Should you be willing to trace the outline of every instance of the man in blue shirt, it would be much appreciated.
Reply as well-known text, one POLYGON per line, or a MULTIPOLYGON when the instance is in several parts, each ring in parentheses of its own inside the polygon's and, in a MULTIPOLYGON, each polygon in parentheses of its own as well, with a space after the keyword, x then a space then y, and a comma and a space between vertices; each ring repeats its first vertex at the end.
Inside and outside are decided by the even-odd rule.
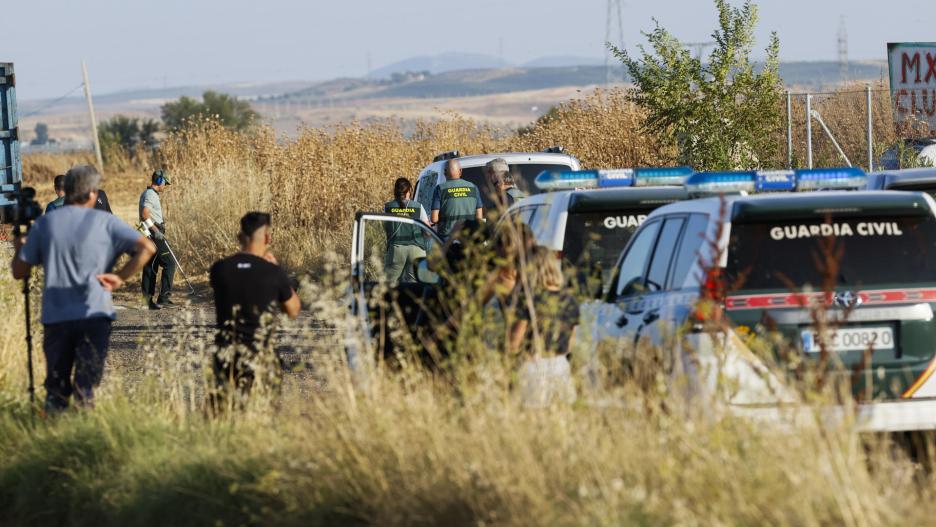
POLYGON ((41 321, 45 328, 43 346, 47 364, 46 387, 46 410, 53 411, 66 409, 73 393, 78 404, 89 404, 93 397, 93 389, 101 382, 112 322, 116 318, 111 293, 137 272, 156 251, 153 243, 115 216, 94 209, 101 176, 92 166, 77 166, 68 171, 65 178, 65 206, 52 214, 44 215, 35 222, 27 237, 17 238, 12 265, 14 279, 27 279, 32 267, 39 265, 45 269, 41 321), (117 272, 110 272, 118 256, 130 252, 133 257, 117 272))

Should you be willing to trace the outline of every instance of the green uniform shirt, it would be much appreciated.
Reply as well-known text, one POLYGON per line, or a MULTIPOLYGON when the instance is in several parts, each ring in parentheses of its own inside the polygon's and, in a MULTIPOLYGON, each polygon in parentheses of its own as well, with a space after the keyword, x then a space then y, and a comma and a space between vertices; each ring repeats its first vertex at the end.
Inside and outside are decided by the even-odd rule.
MULTIPOLYGON (((422 246, 422 240, 423 236, 421 231, 418 226, 389 222, 385 224, 387 235, 387 240, 388 246, 393 245, 409 245, 422 246)), ((418 202, 410 200, 399 201, 393 200, 385 204, 384 209, 385 213, 427 222, 428 219, 424 210, 418 202)))
POLYGON ((48 203, 44 213, 48 213, 64 206, 64 197, 57 197, 56 199, 48 203))
POLYGON ((438 233, 443 237, 448 236, 458 222, 476 218, 476 210, 483 207, 480 191, 474 184, 469 181, 461 179, 454 179, 445 181, 437 186, 433 196, 432 211, 439 210, 439 223, 437 227, 438 233))

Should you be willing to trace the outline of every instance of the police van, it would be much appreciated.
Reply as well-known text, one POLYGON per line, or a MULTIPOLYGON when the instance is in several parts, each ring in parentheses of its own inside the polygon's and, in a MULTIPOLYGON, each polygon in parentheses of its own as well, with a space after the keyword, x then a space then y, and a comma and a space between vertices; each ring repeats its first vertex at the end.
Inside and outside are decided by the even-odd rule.
MULTIPOLYGON (((691 394, 716 393, 716 375, 727 370, 739 388, 722 401, 738 413, 789 400, 791 393, 777 389, 784 384, 751 352, 739 335, 750 333, 767 343, 784 342, 805 362, 815 364, 827 353, 830 376, 850 382, 859 404, 859 423, 863 430, 896 431, 936 429, 936 325, 936 202, 924 192, 844 191, 863 187, 867 182, 859 169, 804 170, 790 175, 785 190, 825 190, 829 191, 743 195, 777 185, 756 172, 695 174, 685 183, 689 194, 722 194, 663 206, 650 214, 618 259, 609 290, 603 298, 583 304, 579 343, 596 356, 611 348, 645 341, 675 352, 668 374, 688 382, 691 394), (713 340, 704 334, 698 301, 713 288, 713 277, 732 287, 717 301, 734 328, 723 342, 731 351, 718 359, 713 340), (827 318, 830 330, 820 335, 815 326, 818 312, 827 318), (840 257, 834 265, 822 258, 829 253, 840 257)), ((789 364, 777 352, 777 366, 789 364)))
POLYGON ((600 272, 603 284, 607 284, 617 257, 634 232, 654 209, 689 197, 683 185, 684 179, 694 172, 688 167, 569 171, 560 173, 544 172, 535 179, 536 188, 550 192, 531 196, 514 203, 507 212, 508 217, 513 217, 530 226, 538 245, 560 253, 564 263, 570 264, 579 272, 600 272))
POLYGON ((931 167, 881 171, 869 175, 866 188, 870 190, 896 190, 923 191, 932 195, 936 194, 936 168, 931 167))
POLYGON ((462 179, 469 181, 482 190, 482 199, 485 209, 493 207, 487 188, 484 170, 487 163, 498 158, 504 159, 510 168, 516 187, 528 194, 541 192, 534 184, 535 177, 544 171, 553 171, 560 172, 580 169, 580 162, 574 156, 564 153, 562 147, 553 147, 543 152, 517 153, 501 153, 466 156, 460 156, 458 151, 445 152, 436 156, 431 163, 419 173, 414 191, 415 200, 419 202, 428 213, 431 209, 433 192, 438 185, 445 181, 444 168, 449 159, 457 159, 462 169, 462 179))

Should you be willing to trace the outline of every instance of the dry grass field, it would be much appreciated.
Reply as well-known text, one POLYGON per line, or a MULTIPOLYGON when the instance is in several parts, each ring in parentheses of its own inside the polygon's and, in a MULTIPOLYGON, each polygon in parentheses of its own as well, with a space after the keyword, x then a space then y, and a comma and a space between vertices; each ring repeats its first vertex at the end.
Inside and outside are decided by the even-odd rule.
MULTIPOLYGON (((620 91, 600 92, 562 105, 555 118, 519 136, 455 115, 420 123, 412 135, 404 135, 394 121, 303 130, 295 139, 281 140, 269 127, 242 135, 205 122, 167 140, 161 156, 175 183, 166 198, 170 238, 196 275, 233 247, 238 218, 248 209, 272 210, 274 217, 274 251, 303 282, 301 297, 315 321, 291 326, 293 337, 309 343, 313 384, 291 377, 279 396, 259 396, 245 411, 211 420, 202 411, 208 343, 187 312, 179 312, 180 339, 141 341, 135 358, 147 366, 134 373, 113 369, 96 407, 53 418, 39 415, 26 403, 23 333, 20 323, 5 324, 0 332, 0 505, 4 525, 848 525, 932 524, 933 474, 928 466, 913 462, 887 438, 863 437, 847 426, 790 428, 760 424, 729 417, 711 418, 679 405, 666 390, 645 391, 631 385, 603 387, 574 403, 532 408, 523 405, 511 387, 515 372, 474 337, 464 341, 465 369, 436 376, 411 366, 371 372, 366 391, 351 383, 342 358, 350 315, 342 299, 348 285, 347 250, 354 211, 376 209, 389 195, 394 177, 413 176, 436 153, 454 148, 466 153, 542 148, 560 143, 591 167, 656 165, 672 162, 674 151, 640 131, 641 117, 620 91)), ((137 166, 107 176, 105 187, 131 217, 150 166, 137 166)), ((85 158, 26 158, 27 182, 46 189, 55 173, 85 158)), ((19 322, 24 306, 8 271, 0 272, 0 298, 7 321, 19 322)), ((843 144, 859 149, 863 132, 848 125, 843 144)), ((827 120, 847 124, 850 108, 825 109, 827 120)))

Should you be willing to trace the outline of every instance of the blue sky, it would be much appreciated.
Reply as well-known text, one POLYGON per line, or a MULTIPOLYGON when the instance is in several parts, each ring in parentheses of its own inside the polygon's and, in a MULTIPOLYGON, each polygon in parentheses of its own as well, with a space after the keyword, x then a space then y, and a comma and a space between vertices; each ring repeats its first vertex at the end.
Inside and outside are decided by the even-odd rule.
MULTIPOLYGON (((368 55, 374 68, 416 55, 457 52, 497 55, 502 38, 504 59, 518 64, 547 54, 602 57, 606 0, 399 0, 395 1, 231 0, 20 0, 3 7, 0 61, 15 61, 20 99, 57 97, 80 83, 80 59, 87 59, 95 92, 102 93, 131 88, 246 81, 319 80, 342 76, 360 76, 366 72, 368 55)), ((782 60, 835 60, 839 19, 845 14, 851 59, 884 59, 887 41, 936 41, 936 11, 931 0, 902 0, 895 2, 864 0, 761 0, 759 34, 762 43, 771 29, 780 33, 782 60)), ((706 40, 715 25, 715 11, 711 0, 627 0, 623 9, 625 45, 630 48, 643 40, 639 31, 651 29, 653 16, 684 41, 706 40)))

